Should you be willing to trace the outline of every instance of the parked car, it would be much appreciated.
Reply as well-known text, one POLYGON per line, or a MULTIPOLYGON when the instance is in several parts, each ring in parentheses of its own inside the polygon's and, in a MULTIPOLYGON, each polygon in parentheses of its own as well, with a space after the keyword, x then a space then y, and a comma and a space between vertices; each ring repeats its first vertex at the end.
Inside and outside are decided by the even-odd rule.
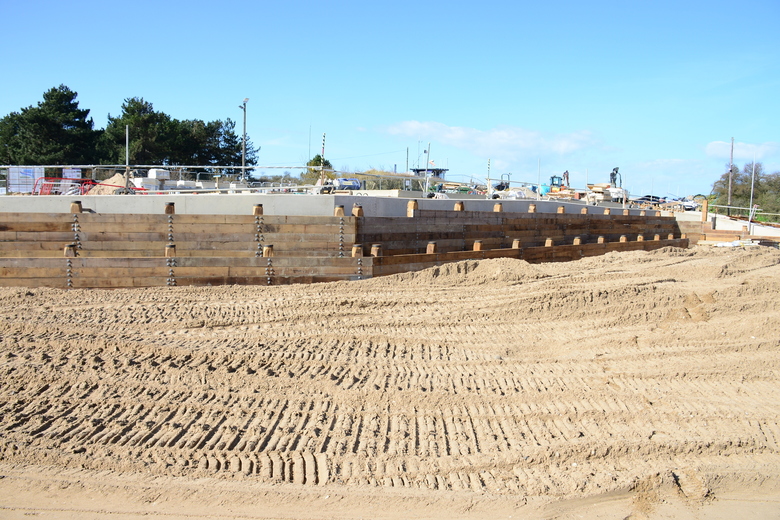
POLYGON ((682 198, 684 199, 677 199, 677 202, 687 211, 694 211, 699 209, 699 203, 693 200, 682 198))
POLYGON ((634 202, 641 204, 662 204, 666 202, 664 198, 652 195, 645 195, 634 200, 634 202))

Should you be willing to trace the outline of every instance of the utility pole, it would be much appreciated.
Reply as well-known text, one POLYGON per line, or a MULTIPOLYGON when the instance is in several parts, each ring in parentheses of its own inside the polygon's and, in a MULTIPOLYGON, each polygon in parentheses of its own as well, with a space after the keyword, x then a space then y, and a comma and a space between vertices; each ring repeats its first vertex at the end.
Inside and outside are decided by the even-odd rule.
POLYGON ((541 177, 540 162, 540 158, 538 158, 538 174, 537 195, 537 200, 540 200, 541 194, 541 177))
POLYGON ((326 135, 327 134, 323 133, 322 141, 321 158, 321 163, 320 167, 321 173, 321 180, 320 185, 323 186, 325 185, 325 143, 326 135))
POLYGON ((492 188, 490 179, 491 163, 491 159, 488 159, 487 168, 487 188, 486 190, 487 198, 490 199, 492 194, 492 188))
POLYGON ((126 194, 128 188, 130 172, 129 167, 129 125, 126 125, 126 157, 125 180, 124 187, 126 194))
POLYGON ((429 186, 428 175, 428 166, 430 158, 430 143, 429 141, 427 150, 423 151, 426 153, 426 157, 425 180, 425 192, 427 196, 427 194, 429 186))
MULTIPOLYGON (((752 213, 753 203, 754 192, 755 170, 755 153, 754 151, 753 158, 752 169, 751 182, 750 201, 749 208, 750 206, 750 210, 752 213)), ((749 222, 750 224, 750 219, 749 222)))
POLYGON ((241 180, 242 182, 245 181, 246 176, 245 169, 246 143, 246 106, 249 99, 245 98, 241 106, 239 106, 243 111, 243 129, 242 152, 242 157, 241 180))
POLYGON ((732 136, 731 141, 731 148, 729 168, 729 175, 728 192, 727 205, 729 206, 728 211, 729 216, 730 214, 730 207, 732 203, 732 182, 733 160, 734 139, 732 136))
POLYGON ((429 141, 427 150, 425 151, 426 153, 426 163, 425 173, 427 179, 428 171, 428 167, 430 159, 430 143, 429 141))

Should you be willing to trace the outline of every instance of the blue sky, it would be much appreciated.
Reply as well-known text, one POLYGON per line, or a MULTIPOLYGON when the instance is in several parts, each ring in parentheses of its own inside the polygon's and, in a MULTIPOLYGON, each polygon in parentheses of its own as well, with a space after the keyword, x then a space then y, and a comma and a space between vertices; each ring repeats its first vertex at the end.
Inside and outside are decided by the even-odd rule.
POLYGON ((184 2, 29 1, 0 0, 0 17, 5 21, 0 56, 0 116, 40 102, 43 92, 62 83, 79 93, 80 107, 90 109, 97 128, 105 127, 108 114, 118 116, 125 98, 142 97, 158 110, 180 119, 234 119, 241 126, 240 102, 247 97, 247 133, 260 149, 259 164, 270 166, 300 166, 320 150, 323 132, 327 135, 325 155, 338 170, 361 171, 371 168, 406 170, 424 164, 423 150, 430 144, 430 159, 453 180, 485 179, 490 162, 491 179, 510 172, 512 181, 535 182, 568 169, 573 186, 609 181, 609 172, 617 165, 631 194, 685 195, 708 192, 727 167, 731 137, 735 139, 735 162, 740 166, 756 157, 771 172, 780 171, 780 8, 779 0, 641 2, 595 1, 369 2, 338 1, 184 2))

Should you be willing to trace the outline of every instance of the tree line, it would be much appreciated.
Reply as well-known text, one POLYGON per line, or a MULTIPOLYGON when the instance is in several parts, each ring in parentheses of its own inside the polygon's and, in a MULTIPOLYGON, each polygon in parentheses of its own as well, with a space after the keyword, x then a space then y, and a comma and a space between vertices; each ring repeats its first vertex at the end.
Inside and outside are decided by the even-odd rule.
MULTIPOLYGON (((139 97, 125 99, 118 117, 109 116, 105 129, 96 129, 87 109, 79 107, 78 94, 63 84, 44 92, 42 101, 4 116, 0 121, 0 164, 33 166, 40 165, 124 165, 126 151, 125 128, 130 126, 129 163, 136 165, 228 166, 242 164, 242 138, 235 131, 236 123, 230 119, 206 122, 198 119, 179 120, 154 109, 153 104, 139 97)), ((731 206, 749 208, 752 187, 754 204, 758 204, 764 213, 780 213, 780 172, 766 174, 762 163, 752 163, 744 164, 742 171, 732 164, 731 177, 731 206)), ((314 183, 321 177, 319 167, 332 171, 331 163, 317 155, 307 163, 308 168, 299 178, 300 182, 314 183)), ((729 174, 728 170, 714 184, 709 198, 711 203, 724 206, 728 204, 729 174)), ((246 165, 257 165, 257 150, 247 136, 246 151, 246 165)), ((394 186, 394 181, 383 181, 386 187, 394 186)), ((326 178, 334 178, 333 173, 325 173, 326 178)), ((223 173, 239 173, 231 170, 223 173)))
MULTIPOLYGON (((109 114, 106 129, 96 129, 87 109, 80 108, 76 92, 64 85, 46 91, 37 106, 30 106, 11 113, 0 119, 0 164, 13 165, 119 165, 125 163, 126 153, 125 127, 130 126, 129 163, 140 165, 166 165, 221 166, 240 165, 242 157, 242 137, 236 134, 234 121, 230 119, 207 122, 197 119, 179 120, 154 109, 153 104, 138 97, 125 99, 119 116, 113 117, 109 114)), ((257 151, 247 136, 246 151, 246 165, 257 165, 257 151)))
MULTIPOLYGON (((735 207, 750 208, 752 188, 752 204, 757 204, 763 213, 780 213, 780 172, 767 174, 761 162, 751 162, 745 164, 741 171, 737 165, 731 165, 731 206, 735 207)), ((711 204, 728 206, 729 178, 728 164, 727 170, 713 185, 710 200, 711 204)), ((759 213, 756 218, 776 221, 780 219, 774 217, 764 219, 759 213)))

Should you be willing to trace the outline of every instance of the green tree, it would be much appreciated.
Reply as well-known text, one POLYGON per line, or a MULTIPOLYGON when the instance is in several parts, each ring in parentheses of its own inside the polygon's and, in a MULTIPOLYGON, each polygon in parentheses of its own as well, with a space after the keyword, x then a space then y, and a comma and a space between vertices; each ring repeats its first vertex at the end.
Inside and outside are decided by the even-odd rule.
MULTIPOLYGON (((224 122, 220 120, 209 123, 211 130, 207 148, 209 154, 211 154, 216 165, 240 165, 242 157, 242 137, 236 134, 235 129, 236 123, 228 117, 224 122)), ((257 151, 247 134, 246 149, 246 166, 257 165, 257 151)), ((228 170, 228 173, 240 173, 240 170, 228 170)))
MULTIPOLYGON (((103 159, 106 163, 119 164, 124 163, 125 153, 125 127, 129 126, 130 139, 129 152, 130 164, 161 165, 226 166, 240 165, 242 154, 242 139, 235 133, 235 122, 230 119, 207 122, 200 120, 177 120, 164 113, 155 111, 152 104, 140 98, 126 99, 122 107, 122 115, 115 118, 110 116, 102 144, 103 159)), ((257 164, 257 150, 247 137, 246 154, 246 165, 251 166, 257 164)), ((241 169, 225 169, 222 173, 239 174, 241 169)))
MULTIPOLYGON (((780 213, 780 172, 766 174, 762 163, 755 162, 755 175, 753 162, 744 165, 741 171, 735 166, 732 171, 732 192, 731 205, 735 207, 749 208, 751 200, 751 187, 753 195, 753 203, 758 204, 760 209, 766 213, 780 213)), ((728 201, 728 192, 729 174, 727 170, 713 185, 712 194, 713 204, 725 206, 728 201)))
MULTIPOLYGON (((118 117, 108 116, 108 123, 105 130, 94 130, 92 118, 88 118, 89 110, 78 109, 77 93, 63 85, 46 92, 36 107, 23 108, 20 112, 13 112, 0 119, 0 163, 33 165, 52 164, 121 164, 125 162, 126 149, 125 128, 130 127, 129 162, 135 165, 239 166, 242 158, 242 139, 235 131, 236 123, 230 119, 207 122, 197 119, 180 121, 154 109, 153 104, 138 97, 125 99, 118 117)), ((257 150, 247 135, 246 150, 246 164, 251 167, 257 164, 257 150)), ((226 169, 223 173, 239 174, 241 169, 226 169)))
MULTIPOLYGON (((242 160, 242 138, 235 133, 235 122, 228 118, 224 121, 219 120, 206 123, 198 120, 184 122, 185 128, 181 130, 180 137, 185 142, 181 149, 187 149, 191 154, 179 163, 203 166, 225 166, 240 165, 242 160)), ((246 152, 246 166, 253 166, 257 164, 257 151, 247 135, 246 152)), ((241 174, 240 169, 227 168, 222 170, 222 173, 231 174, 241 174)))
POLYGON ((105 130, 101 144, 102 158, 105 164, 120 164, 125 162, 126 150, 126 126, 129 126, 129 160, 130 164, 151 165, 161 165, 166 163, 170 155, 171 136, 176 127, 167 114, 155 111, 152 104, 141 98, 134 97, 126 99, 122 106, 122 114, 118 117, 108 116, 108 124, 105 130))
POLYGON ((0 164, 24 164, 16 160, 20 155, 18 136, 20 127, 22 123, 21 113, 17 112, 13 112, 0 119, 0 164))
POLYGON ((329 160, 325 159, 323 164, 323 159, 320 154, 316 154, 312 159, 307 162, 308 167, 305 173, 301 174, 300 179, 303 184, 314 184, 322 178, 324 172, 324 180, 331 180, 335 178, 335 174, 331 171, 326 170, 333 170, 332 164, 329 160), (320 166, 327 171, 321 172, 320 166))
POLYGON ((0 122, 0 154, 3 163, 33 165, 92 164, 97 160, 96 144, 101 132, 94 130, 93 120, 88 117, 90 110, 79 108, 79 104, 76 100, 78 94, 63 84, 44 93, 42 102, 5 116, 0 122))

